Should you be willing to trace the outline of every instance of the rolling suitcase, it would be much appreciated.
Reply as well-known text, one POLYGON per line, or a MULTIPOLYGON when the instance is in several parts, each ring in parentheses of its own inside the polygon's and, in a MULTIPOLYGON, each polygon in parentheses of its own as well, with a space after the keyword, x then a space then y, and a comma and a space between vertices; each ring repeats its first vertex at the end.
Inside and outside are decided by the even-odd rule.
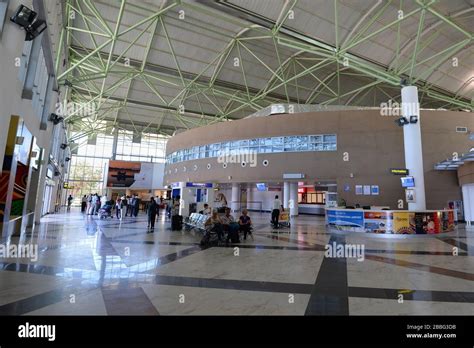
POLYGON ((171 229, 174 230, 182 230, 183 222, 183 217, 179 215, 173 215, 171 221, 171 229))

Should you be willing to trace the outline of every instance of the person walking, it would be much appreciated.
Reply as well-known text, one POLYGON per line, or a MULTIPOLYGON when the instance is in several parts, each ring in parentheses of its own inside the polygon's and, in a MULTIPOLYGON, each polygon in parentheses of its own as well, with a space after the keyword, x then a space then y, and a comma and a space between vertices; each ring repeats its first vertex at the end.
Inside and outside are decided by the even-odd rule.
POLYGON ((84 213, 86 211, 87 205, 87 197, 88 196, 84 195, 81 200, 81 213, 84 213))
POLYGON ((151 232, 153 232, 156 218, 158 206, 155 200, 152 196, 148 205, 147 211, 148 219, 148 223, 147 228, 151 230, 151 232))
POLYGON ((133 206, 133 216, 136 217, 137 217, 139 209, 140 200, 138 196, 139 195, 135 195, 135 200, 133 206))
POLYGON ((278 195, 276 195, 274 200, 273 203, 273 208, 271 217, 271 221, 273 225, 274 228, 277 229, 279 228, 279 216, 281 211, 285 211, 284 210, 281 200, 280 200, 278 195))
POLYGON ((92 209, 92 194, 89 193, 87 197, 87 206, 86 211, 87 215, 91 215, 92 209))
POLYGON ((121 199, 121 217, 122 219, 125 211, 125 216, 127 216, 127 211, 129 210, 129 206, 128 197, 126 196, 122 196, 121 199))
POLYGON ((68 195, 70 196, 67 199, 67 211, 70 211, 71 206, 73 199, 72 195, 68 195))
POLYGON ((93 194, 92 197, 91 202, 90 215, 95 215, 96 211, 97 199, 97 194, 93 194))
POLYGON ((126 197, 127 203, 126 213, 125 216, 128 216, 130 214, 131 217, 132 215, 132 202, 133 198, 132 197, 127 195, 126 197))
POLYGON ((121 201, 120 197, 117 197, 115 204, 116 216, 117 219, 122 220, 121 210, 121 201))

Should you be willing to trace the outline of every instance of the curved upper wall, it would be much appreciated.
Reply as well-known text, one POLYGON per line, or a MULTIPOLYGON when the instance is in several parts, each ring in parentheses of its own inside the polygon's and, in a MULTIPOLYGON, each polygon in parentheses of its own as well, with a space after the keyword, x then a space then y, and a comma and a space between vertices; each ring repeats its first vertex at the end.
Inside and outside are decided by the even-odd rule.
MULTIPOLYGON (((379 185, 381 193, 377 199, 380 204, 395 207, 398 199, 404 199, 404 191, 401 187, 399 177, 390 174, 388 169, 396 167, 405 168, 404 158, 403 129, 395 124, 396 116, 381 116, 379 110, 359 110, 355 111, 334 111, 276 115, 243 119, 237 121, 223 122, 189 130, 172 137, 168 142, 166 151, 167 155, 176 151, 202 145, 235 140, 281 136, 324 134, 337 134, 337 151, 320 151, 269 153, 258 154, 256 167, 247 166, 243 168, 239 163, 229 163, 226 168, 214 158, 205 158, 185 161, 166 165, 164 182, 168 184, 181 181, 208 182, 282 182, 284 173, 301 173, 305 175, 305 181, 324 180, 336 180, 338 184, 338 193, 350 203, 351 198, 362 204, 371 196, 355 196, 354 185, 379 185), (344 186, 350 186, 350 191, 343 191, 344 186), (262 161, 268 161, 268 165, 264 166, 262 161), (348 161, 343 160, 347 152, 348 161)), ((462 126, 474 131, 474 117, 473 113, 446 111, 432 111, 422 110, 420 119, 421 125, 425 175, 425 182, 428 207, 438 209, 444 206, 448 200, 460 199, 459 185, 456 172, 434 170, 434 165, 443 159, 452 157, 453 152, 464 153, 474 146, 474 141, 470 140, 467 133, 456 133, 456 126, 462 126)))

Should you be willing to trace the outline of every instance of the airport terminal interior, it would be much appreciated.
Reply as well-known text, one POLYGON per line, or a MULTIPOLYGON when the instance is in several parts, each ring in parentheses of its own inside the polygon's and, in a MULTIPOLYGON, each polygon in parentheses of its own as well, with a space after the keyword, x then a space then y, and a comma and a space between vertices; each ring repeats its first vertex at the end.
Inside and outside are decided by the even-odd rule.
POLYGON ((474 4, 467 0, 116 0, 0 0, 0 260, 0 315, 92 315, 267 316, 342 315, 472 315, 474 311, 474 4))

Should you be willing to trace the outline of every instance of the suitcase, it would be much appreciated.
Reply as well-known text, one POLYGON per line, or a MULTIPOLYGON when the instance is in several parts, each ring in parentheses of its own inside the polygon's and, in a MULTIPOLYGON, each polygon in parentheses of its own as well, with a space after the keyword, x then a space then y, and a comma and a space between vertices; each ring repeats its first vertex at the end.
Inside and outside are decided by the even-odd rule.
POLYGON ((230 239, 231 243, 240 243, 239 233, 238 230, 233 230, 228 232, 228 239, 230 239))
POLYGON ((183 224, 183 217, 180 215, 173 215, 171 219, 171 229, 174 230, 182 230, 183 224))

